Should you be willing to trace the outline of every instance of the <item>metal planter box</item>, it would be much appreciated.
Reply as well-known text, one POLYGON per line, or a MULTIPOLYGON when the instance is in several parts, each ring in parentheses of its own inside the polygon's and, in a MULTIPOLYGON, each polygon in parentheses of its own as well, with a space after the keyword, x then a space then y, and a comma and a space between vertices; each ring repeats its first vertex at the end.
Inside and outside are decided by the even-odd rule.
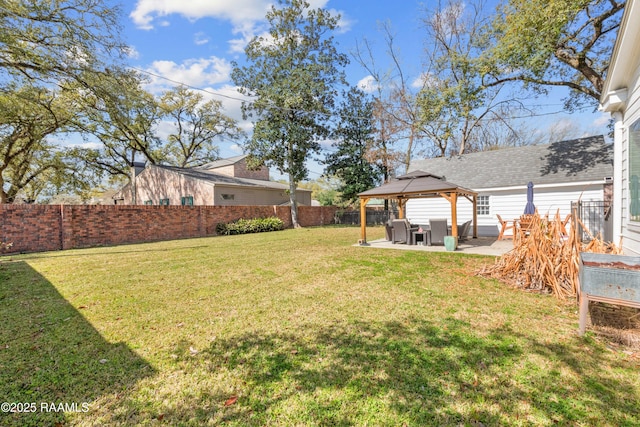
POLYGON ((579 330, 580 335, 584 334, 589 301, 596 301, 633 307, 640 308, 640 257, 590 253, 581 253, 579 270, 580 296, 579 330))

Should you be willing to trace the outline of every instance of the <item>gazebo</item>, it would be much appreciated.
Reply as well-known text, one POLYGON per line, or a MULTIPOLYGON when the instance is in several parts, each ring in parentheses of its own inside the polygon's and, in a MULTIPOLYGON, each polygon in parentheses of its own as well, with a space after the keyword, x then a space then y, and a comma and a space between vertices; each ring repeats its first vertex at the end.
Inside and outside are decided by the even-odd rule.
POLYGON ((477 239, 477 192, 467 189, 446 181, 441 177, 418 170, 396 178, 378 187, 359 193, 360 203, 361 233, 360 244, 366 244, 366 205, 372 198, 397 200, 400 220, 405 217, 405 207, 408 199, 443 197, 450 203, 452 224, 451 233, 454 237, 458 237, 457 220, 457 205, 458 197, 462 196, 473 204, 473 237, 477 239))

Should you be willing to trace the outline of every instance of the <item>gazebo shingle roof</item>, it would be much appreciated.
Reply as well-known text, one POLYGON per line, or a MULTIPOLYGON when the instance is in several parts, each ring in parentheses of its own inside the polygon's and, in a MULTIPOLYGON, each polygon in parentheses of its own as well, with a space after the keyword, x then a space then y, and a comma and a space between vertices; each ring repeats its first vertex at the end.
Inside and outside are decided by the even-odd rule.
POLYGON ((456 192, 460 194, 471 195, 476 193, 474 191, 461 187, 456 184, 446 181, 442 177, 421 171, 414 171, 410 173, 394 179, 378 187, 359 193, 359 197, 388 198, 407 198, 434 197, 441 193, 456 192))

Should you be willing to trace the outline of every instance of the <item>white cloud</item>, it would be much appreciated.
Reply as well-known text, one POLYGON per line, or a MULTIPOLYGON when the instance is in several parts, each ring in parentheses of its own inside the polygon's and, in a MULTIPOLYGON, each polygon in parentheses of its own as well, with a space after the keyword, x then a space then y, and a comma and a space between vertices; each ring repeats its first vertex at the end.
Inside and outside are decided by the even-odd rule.
POLYGON ((345 12, 334 9, 329 9, 331 15, 335 16, 340 15, 340 20, 339 18, 337 32, 341 34, 345 34, 351 30, 356 21, 353 20, 347 16, 345 12))
POLYGON ((204 32, 199 32, 195 34, 194 35, 194 43, 197 45, 203 45, 209 43, 210 40, 204 32))
MULTIPOLYGON (((596 118, 593 122, 593 126, 597 128, 605 128, 609 123, 611 119, 611 117, 610 113, 602 113, 601 115, 596 118)), ((605 133, 604 129, 602 133, 605 133)))
POLYGON ((230 63, 225 59, 214 57, 204 58, 191 59, 179 64, 172 61, 155 61, 147 69, 151 74, 151 80, 147 89, 154 94, 180 83, 190 86, 197 87, 204 87, 224 83, 229 81, 232 67, 230 63))
POLYGON ((181 15, 190 20, 195 20, 207 17, 229 20, 236 25, 246 22, 251 22, 263 19, 270 4, 270 0, 218 0, 214 1, 206 0, 166 0, 162 1, 154 0, 139 0, 130 15, 134 23, 141 29, 152 29, 156 19, 173 14, 181 15))
POLYGON ((130 59, 138 59, 140 58, 140 54, 139 52, 136 48, 132 46, 128 46, 125 50, 125 51, 127 55, 130 59))
MULTIPOLYGON (((230 51, 234 53, 242 52, 247 44, 261 29, 260 22, 264 21, 266 13, 273 4, 273 0, 166 0, 162 1, 156 0, 138 0, 135 9, 131 12, 130 17, 138 28, 149 30, 153 29, 155 25, 168 26, 170 21, 162 18, 175 14, 193 21, 203 18, 212 18, 230 21, 233 26, 233 33, 241 36, 229 41, 230 51)), ((340 33, 349 32, 354 22, 345 16, 345 14, 332 9, 331 14, 341 13, 342 16, 338 25, 340 33)), ((310 8, 324 8, 329 0, 309 0, 310 8)), ((195 44, 204 44, 204 39, 198 37, 195 44)))
POLYGON ((357 83, 357 87, 367 93, 372 93, 377 91, 379 87, 379 85, 375 78, 373 76, 369 75, 362 79, 357 83))
POLYGON ((438 82, 437 77, 430 73, 422 73, 411 82, 411 87, 415 89, 419 89, 428 88, 435 86, 438 82))

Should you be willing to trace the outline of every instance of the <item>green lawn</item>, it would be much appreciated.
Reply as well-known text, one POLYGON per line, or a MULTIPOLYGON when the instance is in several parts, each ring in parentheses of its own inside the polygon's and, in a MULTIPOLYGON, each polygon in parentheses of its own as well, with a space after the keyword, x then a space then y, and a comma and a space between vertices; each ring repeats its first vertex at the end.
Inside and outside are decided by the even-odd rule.
MULTIPOLYGON (((0 413, 0 425, 261 425, 278 426, 329 425, 387 426, 464 425, 640 425, 640 362, 635 353, 612 349, 592 336, 578 337, 576 303, 562 303, 549 296, 524 292, 473 275, 474 271, 494 258, 458 254, 381 250, 351 246, 358 239, 359 229, 329 227, 27 255, 0 258, 0 397, 22 411, 36 408, 34 413, 0 413)), ((369 238, 381 237, 384 230, 370 229, 369 238)))

